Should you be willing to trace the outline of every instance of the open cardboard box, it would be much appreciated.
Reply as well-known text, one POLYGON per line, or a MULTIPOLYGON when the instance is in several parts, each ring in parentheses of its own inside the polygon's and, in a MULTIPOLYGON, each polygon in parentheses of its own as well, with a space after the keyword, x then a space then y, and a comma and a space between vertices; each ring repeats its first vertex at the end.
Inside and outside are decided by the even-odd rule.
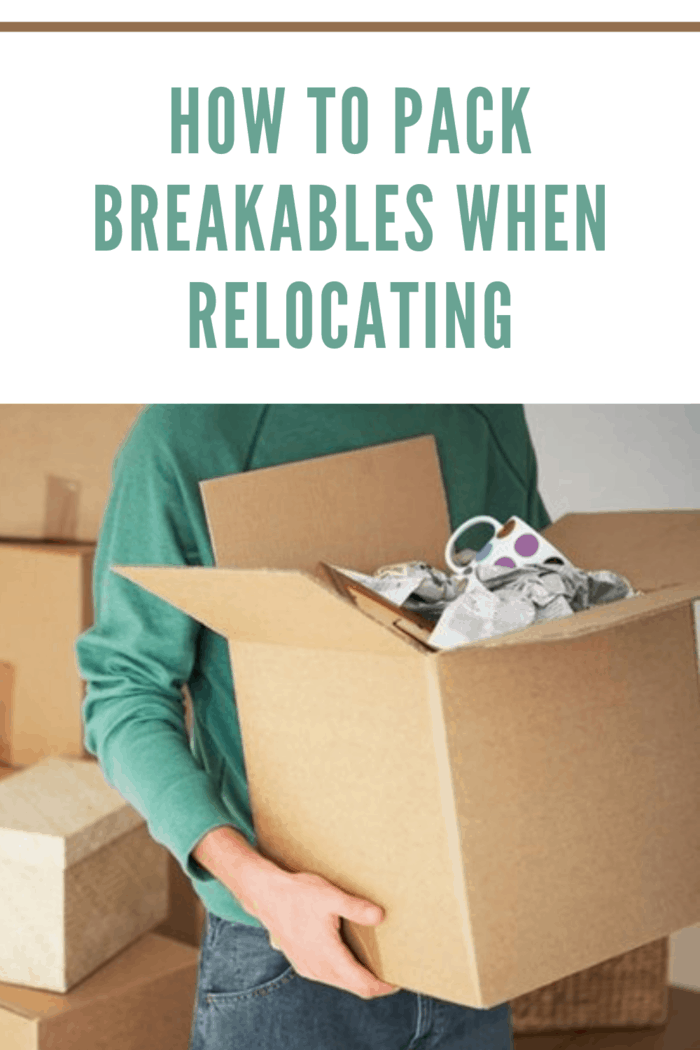
POLYGON ((319 560, 369 573, 383 564, 417 558, 441 566, 450 527, 434 438, 425 437, 204 482, 202 488, 219 568, 122 568, 117 570, 229 638, 256 834, 263 852, 292 870, 311 870, 387 909, 385 921, 374 929, 344 923, 345 936, 360 959, 382 978, 403 987, 474 1007, 491 1007, 699 921, 700 917, 700 713, 696 640, 700 573, 700 512, 568 515, 547 530, 547 536, 581 568, 622 571, 644 595, 452 650, 435 652, 341 596, 316 570, 319 560))

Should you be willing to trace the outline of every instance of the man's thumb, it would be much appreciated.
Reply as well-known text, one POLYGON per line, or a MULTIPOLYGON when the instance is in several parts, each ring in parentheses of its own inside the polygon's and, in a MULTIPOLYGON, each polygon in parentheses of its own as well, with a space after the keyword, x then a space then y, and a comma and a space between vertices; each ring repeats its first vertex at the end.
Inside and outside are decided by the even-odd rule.
POLYGON ((380 906, 363 899, 344 894, 339 914, 344 918, 362 925, 371 926, 378 925, 384 918, 384 911, 380 906))

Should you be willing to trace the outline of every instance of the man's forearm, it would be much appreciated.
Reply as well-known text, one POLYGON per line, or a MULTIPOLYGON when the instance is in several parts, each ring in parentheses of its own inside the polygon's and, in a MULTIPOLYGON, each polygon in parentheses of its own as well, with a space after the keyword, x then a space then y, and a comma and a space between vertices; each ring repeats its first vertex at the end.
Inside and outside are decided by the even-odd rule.
POLYGON ((242 834, 230 826, 222 826, 213 829, 204 836, 193 850, 192 855, 197 862, 217 878, 241 903, 248 912, 259 918, 259 892, 267 893, 274 882, 281 887, 288 873, 256 851, 242 834))

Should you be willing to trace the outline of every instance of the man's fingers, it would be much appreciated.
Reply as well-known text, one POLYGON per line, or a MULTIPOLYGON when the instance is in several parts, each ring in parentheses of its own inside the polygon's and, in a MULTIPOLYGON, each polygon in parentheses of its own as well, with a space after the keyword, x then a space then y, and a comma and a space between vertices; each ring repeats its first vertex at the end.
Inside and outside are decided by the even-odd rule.
POLYGON ((338 948, 329 962, 329 978, 323 978, 324 982, 335 985, 366 999, 392 994, 400 989, 379 979, 357 961, 349 949, 338 939, 338 948))
MULTIPOLYGON (((351 993, 364 999, 368 999, 393 994, 401 989, 379 979, 360 963, 341 939, 338 931, 328 929, 323 937, 315 941, 315 950, 313 955, 306 954, 306 959, 293 950, 285 953, 299 975, 308 979, 329 985, 351 993), (325 942, 321 949, 321 939, 325 942)), ((282 951, 274 936, 269 934, 270 945, 274 950, 282 951)))
POLYGON ((384 919, 384 912, 381 907, 366 900, 343 893, 338 905, 338 915, 362 925, 372 926, 377 925, 384 919))
POLYGON ((365 926, 375 926, 384 920, 384 910, 369 900, 350 894, 331 884, 321 877, 306 873, 293 876, 293 886, 301 891, 297 904, 290 915, 279 915, 280 919, 287 918, 285 923, 271 922, 268 928, 269 943, 272 949, 284 953, 300 976, 346 990, 365 999, 392 994, 400 989, 377 978, 357 960, 340 936, 340 920, 344 919, 365 926))
POLYGON ((376 925, 384 919, 384 912, 382 908, 370 901, 347 892, 341 889, 320 876, 308 873, 302 873, 292 877, 301 885, 313 892, 319 903, 323 902, 323 907, 333 914, 356 922, 363 925, 376 925))

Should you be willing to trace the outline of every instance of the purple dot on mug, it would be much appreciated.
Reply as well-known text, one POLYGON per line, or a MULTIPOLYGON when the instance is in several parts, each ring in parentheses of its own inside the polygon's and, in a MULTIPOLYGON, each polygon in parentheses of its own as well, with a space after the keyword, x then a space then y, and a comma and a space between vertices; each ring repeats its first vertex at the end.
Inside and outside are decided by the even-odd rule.
POLYGON ((514 546, 517 553, 523 557, 528 557, 534 555, 539 546, 539 540, 534 534, 525 534, 516 539, 514 546))
POLYGON ((488 542, 474 557, 474 561, 480 561, 486 558, 490 553, 492 549, 492 543, 488 542))
POLYGON ((511 558, 507 557, 501 557, 493 563, 497 566, 500 566, 512 568, 515 568, 515 562, 511 558))

